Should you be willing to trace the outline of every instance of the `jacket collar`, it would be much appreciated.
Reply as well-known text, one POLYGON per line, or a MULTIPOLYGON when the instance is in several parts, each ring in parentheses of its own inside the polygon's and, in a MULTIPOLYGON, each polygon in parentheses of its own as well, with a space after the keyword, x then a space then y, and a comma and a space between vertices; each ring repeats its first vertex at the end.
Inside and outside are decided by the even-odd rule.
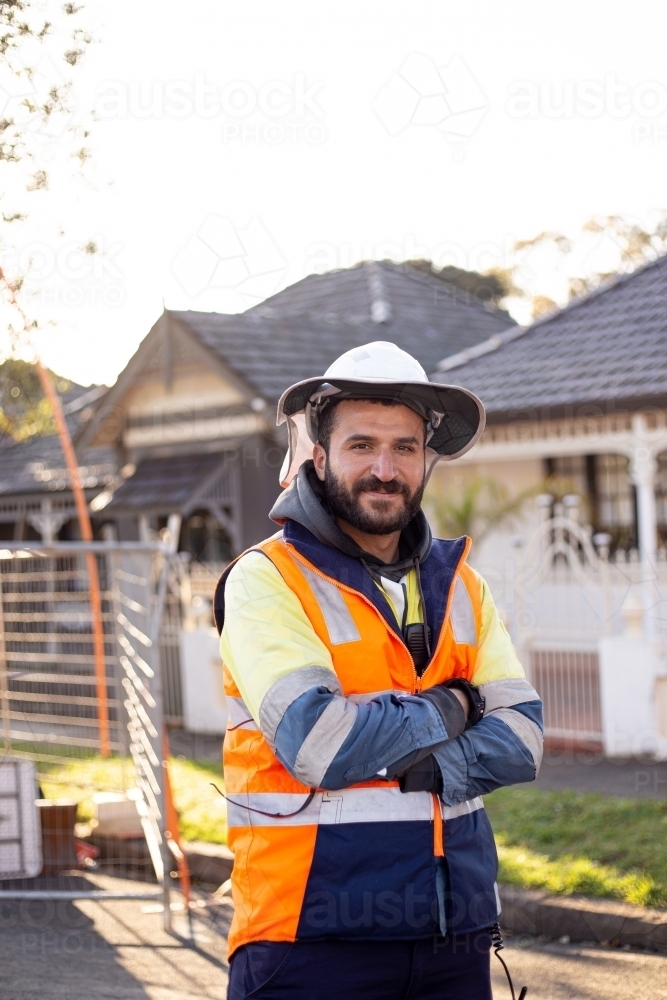
POLYGON ((372 574, 378 579, 381 574, 397 581, 415 565, 415 561, 422 564, 429 554, 432 542, 431 530, 423 512, 419 511, 401 534, 399 546, 399 558, 395 563, 387 564, 364 550, 348 535, 342 531, 329 511, 323 485, 315 473, 313 462, 309 460, 302 465, 292 483, 278 499, 270 513, 270 517, 277 523, 283 525, 290 521, 300 524, 324 544, 358 560, 362 559, 372 574))
MULTIPOLYGON (((359 592, 372 603, 392 630, 402 639, 402 633, 389 603, 364 567, 360 560, 322 542, 311 532, 297 521, 287 520, 283 528, 283 537, 305 558, 327 576, 359 592)), ((449 591, 466 548, 466 537, 453 540, 433 540, 429 555, 419 567, 424 600, 426 622, 430 626, 434 649, 442 627, 448 601, 449 591)))

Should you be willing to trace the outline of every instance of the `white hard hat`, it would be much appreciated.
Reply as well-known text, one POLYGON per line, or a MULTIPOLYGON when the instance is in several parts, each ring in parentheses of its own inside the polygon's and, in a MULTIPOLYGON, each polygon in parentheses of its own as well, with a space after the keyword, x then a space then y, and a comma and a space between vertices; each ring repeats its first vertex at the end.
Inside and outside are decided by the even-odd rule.
POLYGON ((332 399, 392 399, 413 409, 423 417, 427 425, 427 449, 431 458, 430 468, 439 457, 450 460, 460 457, 474 445, 481 435, 485 422, 484 408, 480 400, 470 391, 460 387, 430 382, 423 368, 413 357, 390 342, 378 341, 349 350, 335 360, 323 375, 296 383, 284 392, 278 403, 277 425, 287 422, 289 435, 288 451, 281 472, 281 485, 288 485, 302 462, 312 456, 312 446, 318 439, 319 416, 332 399), (299 425, 305 433, 299 434, 299 425))

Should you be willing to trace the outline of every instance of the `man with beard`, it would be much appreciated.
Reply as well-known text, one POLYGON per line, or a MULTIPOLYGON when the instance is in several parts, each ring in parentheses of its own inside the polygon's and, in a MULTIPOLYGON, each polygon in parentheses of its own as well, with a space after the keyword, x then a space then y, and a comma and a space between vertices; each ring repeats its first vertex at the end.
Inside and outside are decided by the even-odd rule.
POLYGON ((499 916, 494 839, 480 796, 502 785, 534 780, 541 757, 541 702, 525 677, 484 580, 466 563, 470 539, 435 540, 419 504, 434 460, 461 456, 479 439, 485 418, 481 402, 466 389, 430 383, 418 362, 392 344, 379 342, 346 352, 323 376, 292 385, 279 402, 278 421, 288 423, 289 443, 283 485, 296 473, 270 514, 283 530, 244 555, 223 574, 214 599, 230 714, 224 752, 230 846, 235 856, 232 884, 235 912, 230 937, 230 1000, 284 998, 291 1000, 436 1000, 490 1000, 490 934, 499 916))

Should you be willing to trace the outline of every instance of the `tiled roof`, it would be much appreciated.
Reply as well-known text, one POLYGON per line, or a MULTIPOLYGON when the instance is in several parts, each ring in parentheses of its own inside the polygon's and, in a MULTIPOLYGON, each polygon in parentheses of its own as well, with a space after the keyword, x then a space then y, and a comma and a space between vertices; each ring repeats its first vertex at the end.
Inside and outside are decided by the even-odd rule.
POLYGON ((197 312, 173 313, 232 369, 250 383, 265 399, 275 401, 291 383, 323 373, 340 354, 354 347, 375 340, 390 340, 416 357, 428 372, 446 355, 465 349, 515 325, 506 312, 488 307, 454 286, 404 265, 381 262, 367 262, 351 268, 305 278, 237 317, 197 312))
POLYGON ((105 508, 105 512, 132 514, 142 512, 181 511, 206 479, 221 465, 220 453, 203 453, 142 460, 133 474, 115 492, 112 500, 105 508))
MULTIPOLYGON (((69 489, 69 475, 59 438, 55 435, 36 436, 25 442, 16 442, 7 436, 0 440, 0 495, 61 492, 69 489)), ((114 449, 106 447, 89 448, 77 455, 84 489, 98 491, 113 480, 116 472, 116 454, 114 449)), ((62 398, 63 408, 70 431, 73 437, 81 424, 86 407, 100 399, 107 389, 102 386, 85 387, 74 384, 62 398)))
POLYGON ((457 356, 446 358, 433 378, 437 381, 462 385, 479 395, 490 414, 507 414, 520 409, 544 412, 584 404, 627 404, 667 396, 667 255, 537 322, 525 330, 515 328, 457 356))
MULTIPOLYGON (((25 443, 3 444, 0 448, 0 495, 31 493, 47 493, 69 491, 69 476, 58 436, 36 437, 25 443)), ((113 449, 105 447, 88 448, 79 456, 80 468, 84 488, 100 490, 114 479, 116 468, 116 455, 113 449)))

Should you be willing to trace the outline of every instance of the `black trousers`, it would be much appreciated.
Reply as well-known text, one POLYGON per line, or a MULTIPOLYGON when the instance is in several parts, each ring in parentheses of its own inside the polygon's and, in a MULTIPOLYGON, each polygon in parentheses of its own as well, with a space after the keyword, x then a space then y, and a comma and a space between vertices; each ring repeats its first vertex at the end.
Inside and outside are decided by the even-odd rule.
POLYGON ((283 943, 257 942, 240 948, 231 959, 228 1000, 360 1000, 492 1000, 490 977, 490 933, 486 931, 457 937, 410 941, 335 941, 283 943))

